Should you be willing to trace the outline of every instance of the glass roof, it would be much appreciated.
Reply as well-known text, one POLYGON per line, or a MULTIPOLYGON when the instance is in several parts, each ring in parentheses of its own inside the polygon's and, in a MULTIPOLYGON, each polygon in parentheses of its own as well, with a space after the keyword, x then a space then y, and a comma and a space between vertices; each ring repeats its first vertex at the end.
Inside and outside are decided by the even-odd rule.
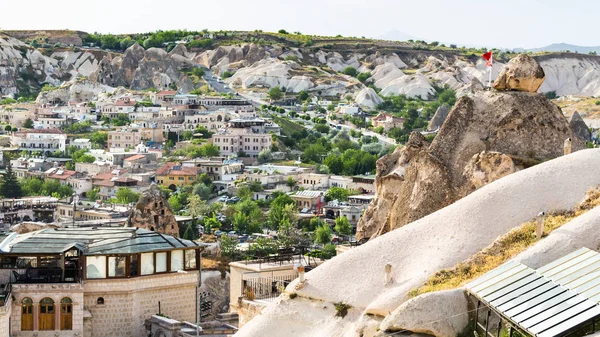
POLYGON ((50 228, 24 234, 13 233, 3 239, 0 244, 0 254, 59 254, 75 247, 86 255, 129 254, 136 253, 187 248, 201 248, 205 245, 188 240, 181 239, 168 235, 137 228, 124 228, 95 227, 93 228, 50 228))

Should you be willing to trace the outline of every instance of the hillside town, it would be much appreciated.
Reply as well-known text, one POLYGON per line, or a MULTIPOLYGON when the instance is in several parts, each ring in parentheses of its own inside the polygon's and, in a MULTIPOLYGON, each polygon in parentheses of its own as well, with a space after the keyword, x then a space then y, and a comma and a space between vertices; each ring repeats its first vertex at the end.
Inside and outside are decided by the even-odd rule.
MULTIPOLYGON (((259 7, 270 20, 258 20, 247 10, 255 3, 178 3, 176 20, 147 19, 169 5, 134 0, 117 4, 109 0, 89 12, 65 6, 41 4, 30 4, 48 16, 24 20, 5 14, 0 31, 0 337, 579 337, 600 335, 600 137, 600 49, 582 27, 595 19, 576 21, 556 13, 580 8, 600 9, 599 5, 574 0, 573 4, 509 3, 432 0, 428 8, 431 23, 406 10, 422 10, 422 4, 373 1, 368 7, 379 11, 367 16, 365 4, 350 0, 343 7, 308 1, 302 6, 318 9, 307 16, 296 15, 298 4, 268 1, 259 7), (511 41, 549 41, 550 31, 583 36, 590 46, 556 43, 538 48, 520 48, 511 41), (473 21, 472 13, 490 11, 515 24, 477 30, 460 22, 473 21), (426 36, 436 26, 437 41, 393 31, 380 36, 372 32, 393 22, 426 36), (198 29, 205 24, 246 30, 198 29), (23 29, 24 25, 47 25, 50 29, 23 29), (65 17, 77 30, 61 29, 65 17), (544 16, 553 17, 552 25, 536 20, 544 16)), ((25 12, 10 1, 2 5, 3 13, 25 12)))

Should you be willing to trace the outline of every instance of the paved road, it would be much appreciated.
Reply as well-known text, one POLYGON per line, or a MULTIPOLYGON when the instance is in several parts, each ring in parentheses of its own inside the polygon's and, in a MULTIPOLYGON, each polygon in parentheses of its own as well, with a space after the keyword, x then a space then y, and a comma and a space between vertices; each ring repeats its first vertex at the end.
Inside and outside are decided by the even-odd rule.
POLYGON ((222 93, 235 95, 238 93, 237 92, 230 88, 226 83, 222 83, 218 81, 218 79, 211 70, 205 67, 201 66, 198 66, 203 69, 205 73, 203 77, 208 83, 210 87, 218 93, 222 93))

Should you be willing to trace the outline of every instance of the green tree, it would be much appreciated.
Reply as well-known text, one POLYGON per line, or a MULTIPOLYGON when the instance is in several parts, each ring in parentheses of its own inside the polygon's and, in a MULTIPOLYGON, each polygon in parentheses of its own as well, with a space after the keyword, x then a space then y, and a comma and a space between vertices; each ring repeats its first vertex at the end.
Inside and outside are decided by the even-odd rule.
POLYGON ((334 229, 336 233, 343 235, 351 235, 352 233, 352 227, 349 222, 346 216, 341 216, 337 218, 336 217, 334 229))
POLYGON ((357 75, 357 71, 356 68, 352 67, 353 66, 349 66, 342 70, 343 74, 348 75, 354 77, 358 76, 357 75))
POLYGON ((357 79, 361 82, 363 83, 372 75, 368 72, 364 72, 357 75, 357 79))
POLYGON ((306 101, 309 97, 309 93, 304 90, 300 92, 299 92, 297 96, 297 99, 300 101, 306 101))
POLYGON ((192 223, 187 225, 185 231, 183 235, 183 239, 194 241, 195 240, 198 238, 196 226, 192 223))
POLYGON ((212 185, 208 185, 201 183, 196 185, 195 186, 193 192, 195 194, 199 195, 201 199, 205 200, 209 200, 211 197, 213 193, 213 189, 212 185))
POLYGON ((289 190, 293 190, 293 189, 298 183, 292 176, 288 176, 285 182, 285 184, 291 189, 289 190))
POLYGON ((94 201, 98 200, 99 192, 99 190, 97 189, 91 189, 93 190, 89 190, 86 194, 87 198, 91 201, 94 201))
POLYGON ((34 126, 33 120, 30 118, 28 118, 24 121, 23 126, 25 128, 32 129, 34 126))
POLYGON ((271 161, 272 159, 271 150, 269 149, 264 149, 260 151, 258 155, 258 162, 261 164, 267 163, 271 161))
POLYGON ((115 50, 120 48, 120 41, 115 36, 110 34, 107 34, 102 36, 101 41, 100 39, 101 47, 104 49, 115 49, 115 50))
POLYGON ((348 200, 349 192, 346 188, 338 187, 330 187, 325 196, 327 200, 331 200, 346 201, 348 200))
POLYGON ((207 213, 209 209, 209 208, 205 200, 202 200, 200 196, 196 194, 192 195, 188 197, 188 202, 187 206, 188 214, 193 217, 193 222, 199 217, 207 213))
POLYGON ((238 250, 237 248, 238 242, 236 239, 230 238, 225 235, 223 235, 220 239, 220 243, 222 255, 229 258, 233 259, 238 254, 238 250))
POLYGON ((121 50, 125 50, 131 46, 136 42, 130 37, 128 36, 120 40, 119 45, 119 46, 121 50))
POLYGON ((123 204, 134 203, 138 201, 140 196, 140 194, 134 192, 130 189, 126 187, 119 187, 116 194, 116 198, 118 202, 123 204))
POLYGON ((12 126, 10 125, 6 125, 4 129, 4 130, 9 132, 12 131, 12 126))
POLYGON ((280 87, 276 87, 278 86, 271 88, 267 93, 269 98, 274 101, 280 100, 283 96, 283 92, 280 87))
POLYGON ((192 71, 192 74, 200 78, 201 76, 202 78, 205 74, 205 72, 203 68, 199 67, 195 67, 192 71))
POLYGON ((174 212, 176 212, 180 211, 183 207, 181 203, 177 194, 173 194, 168 200, 168 203, 171 208, 174 212))
POLYGON ((331 239, 332 233, 331 228, 326 224, 321 225, 323 226, 318 227, 315 231, 315 242, 319 244, 323 245, 331 243, 331 239))
POLYGON ((243 186, 238 189, 237 194, 238 197, 243 200, 247 199, 251 199, 253 194, 249 187, 247 186, 243 186))
POLYGON ((90 135, 90 140, 93 146, 101 149, 106 147, 108 138, 108 134, 104 132, 100 132, 96 131, 90 135))
POLYGON ((321 143, 316 143, 310 145, 306 147, 302 155, 302 161, 305 163, 320 163, 322 160, 322 156, 326 155, 328 151, 327 150, 321 143))
POLYGON ((23 195, 22 189, 13 170, 12 169, 12 165, 7 165, 5 174, 3 177, 2 183, 0 186, 0 195, 6 198, 21 198, 23 195))
POLYGON ((333 154, 331 154, 325 158, 324 163, 332 174, 338 175, 343 173, 344 165, 342 160, 340 156, 333 154))
POLYGON ((284 194, 277 197, 271 202, 271 206, 268 212, 268 220, 270 228, 277 229, 284 219, 288 219, 292 223, 294 222, 296 214, 296 202, 287 195, 284 194))
POLYGON ((315 124, 313 128, 314 130, 324 134, 326 134, 330 131, 330 127, 328 125, 324 124, 315 124))
POLYGON ((208 217, 204 218, 205 233, 209 233, 220 228, 221 228, 222 224, 217 219, 215 214, 213 213, 212 217, 208 217))

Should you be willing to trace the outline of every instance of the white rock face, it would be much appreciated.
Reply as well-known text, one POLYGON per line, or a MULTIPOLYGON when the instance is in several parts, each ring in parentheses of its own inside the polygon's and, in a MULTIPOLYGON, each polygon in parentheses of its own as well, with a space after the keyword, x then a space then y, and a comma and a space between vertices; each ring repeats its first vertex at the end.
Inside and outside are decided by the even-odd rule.
POLYGON ((380 326, 380 330, 387 331, 393 331, 408 330, 412 332, 421 333, 438 337, 456 337, 468 324, 468 301, 465 292, 463 288, 459 289, 429 293, 424 294, 409 300, 400 306, 384 319, 380 326))
POLYGON ((435 95, 435 90, 429 81, 425 76, 416 74, 418 75, 406 75, 398 78, 388 83, 388 85, 384 87, 380 93, 382 96, 395 95, 404 95, 413 98, 420 97, 423 99, 427 99, 435 95))
POLYGON ((289 71, 299 68, 299 65, 293 61, 283 61, 273 58, 269 58, 257 62, 251 66, 239 70, 230 78, 225 81, 229 83, 234 87, 240 87, 246 89, 260 85, 269 88, 277 86, 286 88, 286 91, 295 93, 312 88, 314 84, 308 76, 291 76, 289 71))
POLYGON ((581 151, 543 163, 500 179, 483 187, 466 197, 426 217, 379 237, 328 261, 319 267, 306 274, 306 283, 300 291, 295 290, 298 281, 293 282, 287 287, 287 292, 295 292, 300 296, 294 300, 284 300, 279 304, 273 306, 240 329, 236 337, 271 336, 343 336, 355 326, 345 320, 336 327, 327 324, 325 333, 321 332, 321 325, 315 323, 327 318, 328 314, 320 307, 343 301, 359 312, 386 316, 404 303, 408 298, 407 293, 425 282, 429 276, 442 269, 451 267, 478 252, 512 229, 534 218, 539 212, 560 209, 571 209, 581 201, 590 189, 600 184, 600 174, 596 169, 600 164, 600 148, 581 151), (384 285, 385 266, 388 262, 392 264, 392 284, 384 285), (303 326, 304 330, 298 335, 294 327, 303 326), (298 302, 298 298, 314 298, 298 302))
POLYGON ((371 88, 368 87, 363 89, 356 94, 355 101, 360 106, 365 107, 369 109, 373 109, 379 104, 383 103, 383 99, 371 88))
POLYGON ((369 79, 369 81, 372 81, 377 88, 384 88, 389 85, 390 82, 405 75, 397 66, 392 63, 385 63, 378 66, 373 70, 372 75, 369 79))
POLYGON ((539 58, 539 63, 542 67, 546 75, 546 79, 539 89, 539 92, 546 92, 555 91, 557 95, 562 96, 569 95, 600 96, 600 58, 593 56, 577 56, 579 57, 549 58, 539 58))

